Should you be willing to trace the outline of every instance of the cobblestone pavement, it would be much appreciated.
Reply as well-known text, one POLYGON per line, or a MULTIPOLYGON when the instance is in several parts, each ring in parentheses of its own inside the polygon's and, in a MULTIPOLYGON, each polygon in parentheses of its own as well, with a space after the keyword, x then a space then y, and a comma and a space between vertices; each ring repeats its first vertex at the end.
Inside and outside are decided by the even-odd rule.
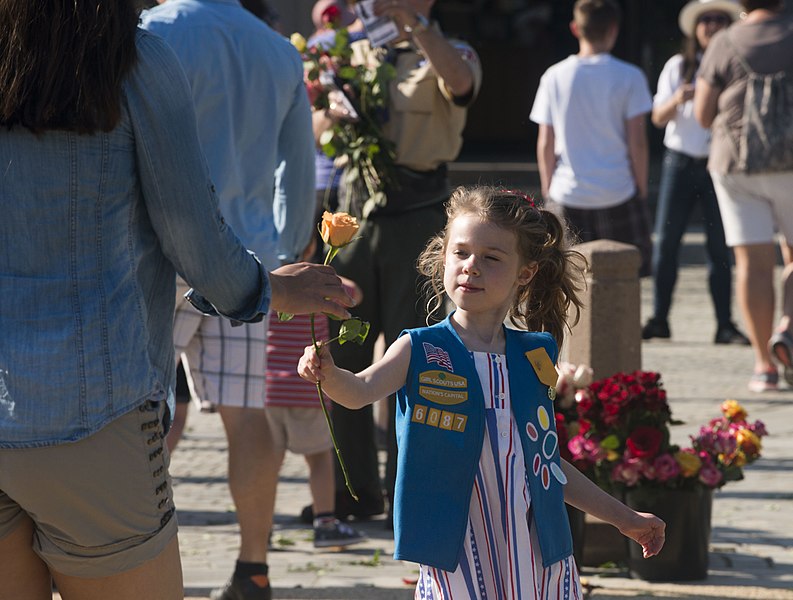
MULTIPOLYGON (((751 418, 764 420, 770 433, 765 440, 762 459, 747 469, 745 480, 727 485, 716 493, 713 508, 709 577, 706 581, 684 584, 653 584, 630 578, 624 570, 584 569, 590 598, 715 598, 762 599, 793 598, 793 422, 793 389, 756 395, 745 388, 752 369, 752 351, 749 347, 713 345, 715 322, 707 291, 707 273, 697 256, 700 236, 686 236, 695 256, 682 268, 671 317, 672 340, 643 343, 643 369, 661 372, 675 418, 685 423, 673 428, 673 441, 682 443, 703 424, 717 415, 720 402, 727 398, 738 399, 747 409, 751 418)), ((301 508, 309 502, 306 467, 301 457, 288 454, 280 477, 270 566, 275 598, 350 599, 411 599, 412 587, 407 583, 418 571, 413 565, 392 560, 393 540, 382 519, 354 524, 369 535, 369 542, 338 552, 313 550, 310 530, 296 521, 301 508)), ((211 588, 222 585, 232 571, 238 544, 236 520, 225 479, 226 461, 225 443, 219 416, 191 413, 185 438, 171 460, 175 499, 178 509, 185 584, 188 597, 205 598, 211 588)), ((650 281, 642 282, 642 319, 647 318, 651 300, 650 281)), ((735 319, 741 324, 736 306, 735 319)))

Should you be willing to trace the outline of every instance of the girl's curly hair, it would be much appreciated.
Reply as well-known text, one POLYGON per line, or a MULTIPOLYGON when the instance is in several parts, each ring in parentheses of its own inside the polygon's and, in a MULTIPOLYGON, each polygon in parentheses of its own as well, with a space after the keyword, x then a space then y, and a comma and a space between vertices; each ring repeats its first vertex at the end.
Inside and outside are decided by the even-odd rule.
POLYGON ((508 313, 512 325, 534 331, 548 331, 561 347, 565 332, 578 322, 582 305, 580 294, 585 284, 584 275, 586 261, 582 254, 571 249, 566 228, 556 215, 549 211, 536 207, 529 197, 517 192, 500 190, 486 186, 458 187, 452 194, 446 206, 447 222, 445 229, 431 240, 418 259, 418 271, 427 278, 425 288, 428 298, 427 305, 428 319, 442 307, 445 294, 443 283, 445 255, 449 228, 455 218, 462 215, 474 215, 516 234, 517 249, 524 264, 538 263, 537 273, 528 284, 519 287, 508 313), (572 310, 572 320, 568 313, 572 310))

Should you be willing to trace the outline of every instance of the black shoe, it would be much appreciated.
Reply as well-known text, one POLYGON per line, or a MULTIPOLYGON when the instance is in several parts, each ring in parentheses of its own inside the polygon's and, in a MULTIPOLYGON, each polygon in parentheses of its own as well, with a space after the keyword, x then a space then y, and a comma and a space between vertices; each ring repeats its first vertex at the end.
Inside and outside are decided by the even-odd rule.
POLYGON ((653 338, 659 338, 666 339, 670 338, 670 331, 668 323, 665 319, 659 319, 653 318, 648 320, 642 329, 642 339, 646 340, 653 338))
POLYGON ((368 520, 375 516, 382 514, 385 510, 385 505, 382 491, 380 489, 374 490, 362 490, 358 491, 358 501, 355 501, 345 489, 337 491, 335 499, 335 517, 343 521, 350 517, 353 517, 358 520, 368 520))
MULTIPOLYGON (((350 497, 348 493, 344 489, 343 493, 337 493, 335 500, 334 516, 341 521, 346 521, 349 517, 353 517, 358 520, 368 520, 375 516, 382 514, 385 510, 384 500, 381 492, 373 492, 363 491, 359 492, 359 501, 357 502, 350 497)), ((307 524, 313 524, 314 517, 312 505, 307 505, 302 510, 299 518, 300 522, 307 524)))
POLYGON ((314 519, 312 503, 302 508, 299 518, 299 522, 306 524, 312 524, 314 519))
POLYGON ((272 590, 269 581, 265 587, 259 586, 252 578, 246 577, 245 578, 233 576, 224 588, 216 589, 211 592, 210 596, 211 600, 272 600, 272 590))
POLYGON ((731 322, 726 325, 719 327, 715 336, 714 343, 720 344, 751 345, 750 339, 737 329, 737 327, 731 322))

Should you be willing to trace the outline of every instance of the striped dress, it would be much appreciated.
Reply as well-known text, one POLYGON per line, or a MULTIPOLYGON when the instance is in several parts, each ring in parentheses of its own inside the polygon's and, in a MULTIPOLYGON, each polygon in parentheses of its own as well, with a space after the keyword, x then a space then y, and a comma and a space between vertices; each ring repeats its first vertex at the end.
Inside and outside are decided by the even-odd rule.
POLYGON ((422 600, 580 600, 582 596, 577 568, 572 556, 543 569, 539 545, 530 517, 531 501, 518 429, 511 412, 506 359, 504 355, 476 352, 472 354, 483 389, 485 401, 486 427, 483 447, 470 504, 468 529, 460 563, 454 573, 422 565, 414 598, 422 600))

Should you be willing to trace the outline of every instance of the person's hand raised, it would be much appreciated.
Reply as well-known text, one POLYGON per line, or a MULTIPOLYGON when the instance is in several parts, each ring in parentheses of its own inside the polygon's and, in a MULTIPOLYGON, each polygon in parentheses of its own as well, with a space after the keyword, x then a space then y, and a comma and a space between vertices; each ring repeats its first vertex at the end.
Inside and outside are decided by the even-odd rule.
POLYGON ((350 319, 350 313, 345 309, 356 304, 345 290, 340 279, 332 267, 306 263, 296 263, 283 266, 273 271, 269 275, 271 290, 271 309, 280 312, 296 314, 325 313, 343 319, 350 319))

